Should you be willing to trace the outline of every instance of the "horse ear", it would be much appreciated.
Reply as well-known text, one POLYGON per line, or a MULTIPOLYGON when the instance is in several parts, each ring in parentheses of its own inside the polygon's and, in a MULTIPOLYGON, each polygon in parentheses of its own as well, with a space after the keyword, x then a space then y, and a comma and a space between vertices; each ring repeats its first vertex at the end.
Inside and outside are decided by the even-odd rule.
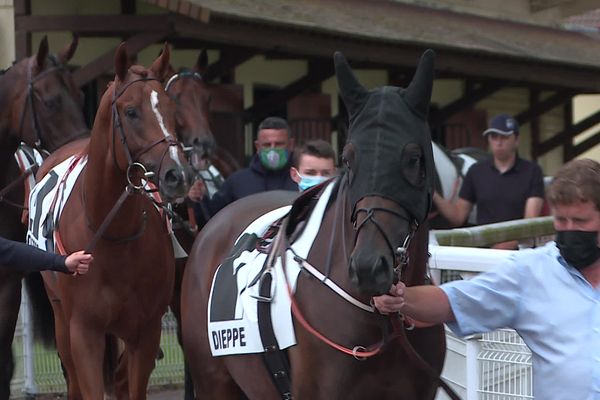
POLYGON ((166 78, 169 70, 170 60, 170 50, 169 45, 165 42, 161 55, 154 61, 150 68, 151 71, 153 71, 157 78, 162 81, 166 78))
POLYGON ((116 76, 118 77, 119 81, 124 82, 128 69, 128 65, 129 61, 127 53, 126 46, 125 42, 122 42, 117 49, 115 56, 115 68, 116 76))
POLYGON ((46 60, 48 56, 49 52, 48 40, 46 35, 45 34, 40 43, 36 57, 36 66, 38 71, 43 70, 46 60))
POLYGON ((72 40, 70 44, 66 45, 63 49, 58 55, 58 59, 60 63, 64 65, 65 64, 72 58, 77 48, 78 44, 78 34, 73 34, 72 40))
POLYGON ((404 97, 407 102, 413 106, 413 109, 423 116, 427 115, 431 98, 434 73, 434 66, 435 54, 433 50, 429 49, 423 53, 413 78, 405 92, 404 97))
POLYGON ((207 53, 205 49, 203 49, 199 55, 195 64, 194 69, 202 74, 206 71, 208 64, 208 57, 207 53))
POLYGON ((346 59, 341 52, 335 52, 334 57, 334 62, 337 79, 341 95, 348 110, 351 118, 360 109, 368 94, 368 91, 358 82, 346 59))

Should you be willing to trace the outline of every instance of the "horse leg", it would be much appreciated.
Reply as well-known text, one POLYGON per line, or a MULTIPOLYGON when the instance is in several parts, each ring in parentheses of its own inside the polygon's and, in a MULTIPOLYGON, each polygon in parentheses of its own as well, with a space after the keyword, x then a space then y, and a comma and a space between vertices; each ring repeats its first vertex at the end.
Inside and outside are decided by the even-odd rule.
POLYGON ((21 291, 21 278, 15 274, 2 272, 0 275, 0 310, 3 310, 0 314, 0 400, 8 400, 10 396, 10 384, 14 369, 14 363, 12 349, 12 345, 21 299, 20 295, 21 291))
POLYGON ((128 372, 129 390, 129 399, 134 400, 145 400, 149 378, 155 366, 156 356, 160 345, 161 327, 161 319, 160 315, 156 320, 148 324, 141 330, 141 334, 138 339, 137 343, 126 342, 126 347, 128 372))
POLYGON ((77 379, 84 399, 89 400, 103 400, 104 395, 103 372, 103 367, 105 348, 105 333, 98 329, 94 329, 84 326, 82 321, 72 319, 69 328, 71 343, 72 364, 77 372, 77 379))
POLYGON ((70 400, 76 400, 83 399, 77 378, 77 374, 70 351, 70 335, 67 322, 59 300, 55 300, 51 302, 55 321, 55 332, 56 344, 65 378, 67 384, 68 398, 70 400))

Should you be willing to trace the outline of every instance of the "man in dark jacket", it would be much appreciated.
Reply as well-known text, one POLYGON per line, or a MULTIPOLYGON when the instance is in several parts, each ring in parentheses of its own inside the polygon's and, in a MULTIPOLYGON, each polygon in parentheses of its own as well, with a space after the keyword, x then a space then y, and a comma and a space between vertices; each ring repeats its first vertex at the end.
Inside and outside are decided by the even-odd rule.
POLYGON ((92 254, 84 254, 84 251, 79 251, 66 256, 45 251, 23 243, 10 240, 0 237, 0 266, 11 269, 24 272, 51 270, 67 273, 71 273, 84 274, 88 272, 89 265, 93 259, 92 254))
POLYGON ((227 178, 219 191, 215 193, 208 203, 208 207, 212 216, 227 205, 239 199, 255 193, 273 190, 283 190, 298 191, 298 185, 290 178, 290 168, 292 164, 292 155, 294 143, 289 126, 284 119, 277 117, 268 117, 259 125, 257 138, 255 142, 256 153, 252 159, 249 167, 236 172, 227 178))

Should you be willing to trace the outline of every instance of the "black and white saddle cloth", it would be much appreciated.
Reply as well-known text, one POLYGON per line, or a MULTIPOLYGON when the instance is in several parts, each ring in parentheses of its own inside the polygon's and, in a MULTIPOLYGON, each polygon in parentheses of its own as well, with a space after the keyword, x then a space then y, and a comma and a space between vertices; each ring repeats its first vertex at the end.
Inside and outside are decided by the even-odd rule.
POLYGON ((77 179, 87 163, 87 156, 72 156, 53 168, 39 183, 35 185, 30 194, 29 201, 29 218, 27 240, 29 244, 44 250, 56 253, 54 233, 61 213, 71 193, 77 179))
MULTIPOLYGON (((218 268, 213 279, 208 308, 208 332, 213 356, 256 353, 262 353, 264 349, 259 332, 257 312, 257 299, 259 299, 259 278, 268 255, 262 249, 265 233, 271 229, 273 224, 290 212, 291 206, 286 206, 274 210, 260 217, 249 225, 238 238, 230 254, 218 268)), ((330 182, 321 194, 301 233, 290 246, 293 252, 288 249, 286 253, 286 267, 285 276, 280 259, 276 260, 272 273, 274 278, 271 287, 271 305, 272 323, 279 348, 284 349, 296 344, 296 340, 292 321, 290 298, 287 289, 286 278, 290 286, 294 290, 301 267, 294 259, 293 253, 305 259, 309 253, 318 231, 335 182, 330 182)))

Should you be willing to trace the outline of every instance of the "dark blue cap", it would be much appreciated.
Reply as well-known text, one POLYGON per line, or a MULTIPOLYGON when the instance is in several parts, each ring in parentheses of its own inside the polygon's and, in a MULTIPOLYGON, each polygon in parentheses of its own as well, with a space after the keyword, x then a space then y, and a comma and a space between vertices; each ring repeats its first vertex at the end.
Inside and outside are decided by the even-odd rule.
POLYGON ((490 122, 490 127, 482 133, 484 136, 490 133, 494 133, 503 135, 508 136, 512 134, 519 135, 519 127, 517 121, 511 116, 507 114, 499 114, 494 117, 490 122))

